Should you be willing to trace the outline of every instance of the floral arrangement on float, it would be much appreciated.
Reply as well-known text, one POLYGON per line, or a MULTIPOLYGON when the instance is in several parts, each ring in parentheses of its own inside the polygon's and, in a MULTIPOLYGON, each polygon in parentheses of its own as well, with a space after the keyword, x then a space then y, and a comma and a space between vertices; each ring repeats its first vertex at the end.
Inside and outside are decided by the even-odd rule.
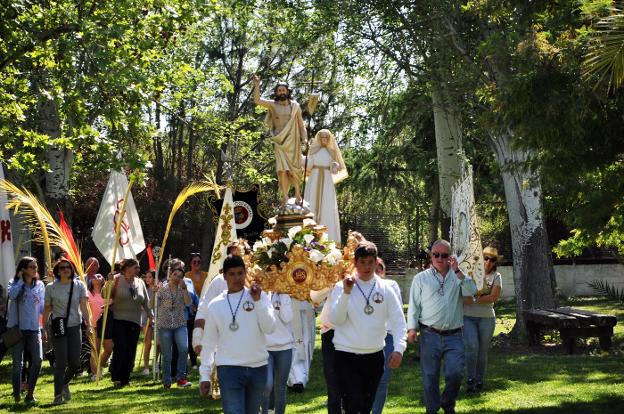
POLYGON ((260 283, 263 289, 280 293, 288 293, 291 297, 301 300, 310 300, 309 290, 320 290, 332 286, 341 279, 350 268, 349 263, 335 241, 329 240, 327 235, 325 226, 319 225, 311 219, 305 219, 302 224, 291 227, 285 232, 273 230, 267 230, 263 232, 263 237, 254 243, 250 257, 249 277, 260 283))

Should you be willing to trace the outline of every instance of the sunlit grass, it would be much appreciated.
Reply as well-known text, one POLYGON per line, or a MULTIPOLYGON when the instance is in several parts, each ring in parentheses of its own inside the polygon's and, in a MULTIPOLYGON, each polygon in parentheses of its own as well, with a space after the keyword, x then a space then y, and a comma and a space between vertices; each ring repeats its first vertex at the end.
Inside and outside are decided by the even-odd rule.
MULTIPOLYGON (((457 413, 549 413, 572 414, 577 413, 620 414, 624 405, 624 362, 619 349, 624 341, 624 310, 615 302, 595 298, 571 300, 568 304, 585 309, 618 315, 619 324, 616 328, 614 351, 610 353, 567 355, 561 346, 551 346, 534 349, 495 349, 491 351, 486 391, 479 395, 460 395, 457 407, 457 413)), ((189 379, 194 383, 193 388, 164 390, 160 384, 155 384, 141 376, 139 370, 135 371, 131 386, 120 390, 113 389, 109 375, 97 386, 86 377, 77 378, 72 383, 72 401, 65 406, 53 407, 49 405, 53 398, 52 370, 46 361, 35 394, 42 404, 30 410, 36 412, 137 413, 155 412, 164 413, 220 413, 220 402, 198 398, 197 371, 192 371, 189 379)), ((390 386, 390 394, 384 412, 389 414, 424 413, 419 367, 413 347, 408 349, 401 368, 394 372, 390 386)), ((320 349, 320 336, 317 336, 317 347, 312 368, 312 378, 303 394, 289 393, 287 413, 325 413, 326 393, 322 373, 320 349)), ((10 355, 0 366, 0 411, 24 411, 24 405, 14 405, 12 401, 10 379, 10 355)), ((513 326, 514 304, 506 303, 498 306, 497 332, 506 332, 513 326)))

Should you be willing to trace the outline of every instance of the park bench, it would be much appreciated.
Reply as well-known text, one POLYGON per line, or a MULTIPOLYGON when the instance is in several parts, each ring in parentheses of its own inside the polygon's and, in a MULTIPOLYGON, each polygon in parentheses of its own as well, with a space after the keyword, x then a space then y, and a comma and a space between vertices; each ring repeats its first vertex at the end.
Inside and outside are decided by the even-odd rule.
POLYGON ((562 342, 569 354, 574 353, 574 348, 575 338, 599 337, 601 350, 609 350, 612 344, 613 328, 617 322, 616 316, 608 315, 567 307, 560 307, 555 309, 537 309, 524 311, 524 314, 529 334, 529 344, 535 345, 539 344, 542 330, 559 330, 562 342))

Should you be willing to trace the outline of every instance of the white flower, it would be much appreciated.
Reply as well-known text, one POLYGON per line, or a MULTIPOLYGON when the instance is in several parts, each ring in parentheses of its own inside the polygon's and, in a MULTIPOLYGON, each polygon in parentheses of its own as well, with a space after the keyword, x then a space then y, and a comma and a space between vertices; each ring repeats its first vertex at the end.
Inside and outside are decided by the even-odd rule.
POLYGON ((330 250, 325 259, 325 261, 331 265, 334 265, 338 263, 342 258, 342 253, 339 249, 334 248, 330 250))
POLYGON ((327 241, 328 239, 328 234, 324 232, 321 237, 320 241, 323 242, 327 241))
POLYGON ((305 227, 309 225, 313 226, 317 224, 316 223, 313 219, 309 218, 307 218, 303 220, 303 226, 305 227))
POLYGON ((267 251, 267 255, 270 259, 271 258, 273 253, 273 249, 271 248, 272 249, 268 249, 267 251))
POLYGON ((277 222, 276 218, 274 217, 272 217, 268 219, 268 223, 271 225, 275 225, 277 222))
POLYGON ((291 238, 283 238, 279 240, 279 241, 285 244, 287 249, 287 250, 291 248, 290 247, 293 241, 291 238))
POLYGON ((310 260, 311 260, 315 263, 317 263, 322 260, 324 259, 324 257, 323 253, 315 249, 311 249, 309 253, 310 260))
POLYGON ((271 239, 267 237, 263 237, 262 239, 262 243, 264 247, 268 247, 268 246, 272 245, 272 243, 271 239))
POLYGON ((254 252, 264 247, 264 243, 263 245, 262 241, 259 240, 255 242, 252 249, 253 249, 254 252))
POLYGON ((314 239, 314 235, 310 234, 307 234, 303 236, 305 242, 309 245, 314 239))
POLYGON ((303 227, 299 226, 294 226, 288 230, 288 234, 289 238, 294 239, 297 233, 301 231, 303 227))
POLYGON ((329 242, 328 248, 330 251, 335 250, 336 250, 336 244, 335 242, 331 242, 330 244, 329 242))

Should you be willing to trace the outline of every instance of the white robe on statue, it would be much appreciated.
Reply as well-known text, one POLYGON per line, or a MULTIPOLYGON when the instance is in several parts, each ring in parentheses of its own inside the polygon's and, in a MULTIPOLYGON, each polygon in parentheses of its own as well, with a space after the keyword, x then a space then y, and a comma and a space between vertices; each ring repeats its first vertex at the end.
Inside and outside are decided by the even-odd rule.
POLYGON ((327 226, 327 234, 329 239, 341 244, 340 231, 340 224, 337 205, 336 193, 331 170, 334 161, 328 149, 326 148, 320 148, 316 153, 308 156, 308 162, 307 167, 310 173, 305 189, 304 199, 310 203, 310 209, 314 214, 314 218, 317 223, 327 226))
POLYGON ((295 348, 293 354, 293 360, 287 383, 288 387, 299 383, 306 387, 309 380, 310 374, 310 368, 314 351, 316 327, 315 326, 315 311, 313 307, 309 302, 292 299, 293 319, 291 323, 295 344, 295 348))

